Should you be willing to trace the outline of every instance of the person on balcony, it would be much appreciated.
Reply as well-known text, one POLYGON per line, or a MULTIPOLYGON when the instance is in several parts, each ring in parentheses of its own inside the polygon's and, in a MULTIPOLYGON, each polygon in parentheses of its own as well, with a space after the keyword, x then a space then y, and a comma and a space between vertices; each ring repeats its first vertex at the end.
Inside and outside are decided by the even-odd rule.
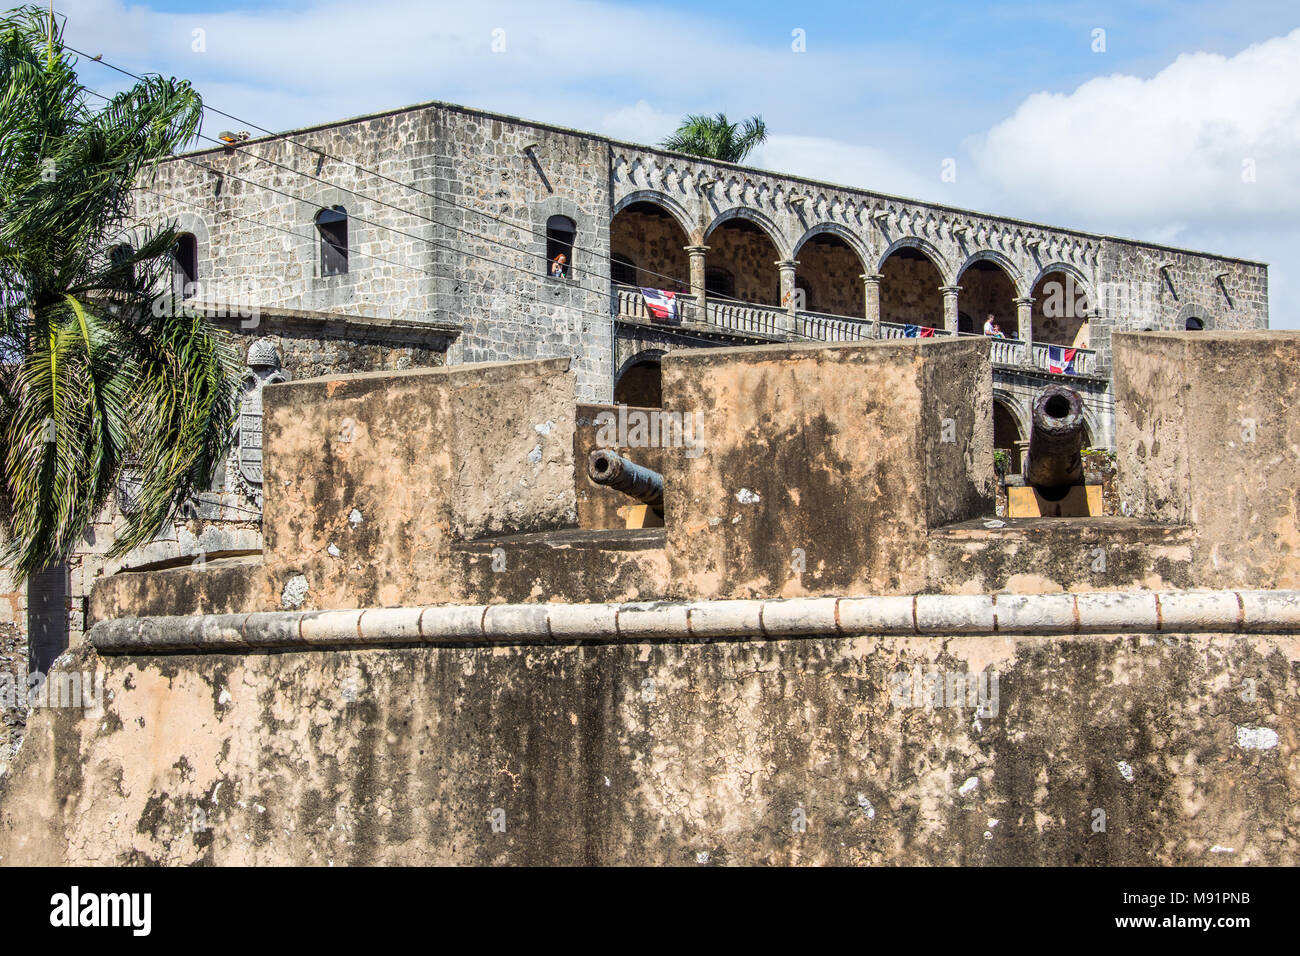
POLYGON ((550 273, 551 277, 562 278, 567 278, 567 259, 564 253, 561 252, 556 255, 552 263, 550 273))
POLYGON ((995 313, 989 312, 983 327, 983 334, 987 336, 999 338, 1005 338, 1005 336, 996 320, 995 313))

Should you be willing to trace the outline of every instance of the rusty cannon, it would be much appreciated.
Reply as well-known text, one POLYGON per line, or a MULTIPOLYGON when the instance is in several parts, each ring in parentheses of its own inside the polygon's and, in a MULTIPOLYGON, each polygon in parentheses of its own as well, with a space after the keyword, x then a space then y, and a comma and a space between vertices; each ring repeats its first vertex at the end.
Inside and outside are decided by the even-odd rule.
POLYGON ((663 476, 654 470, 637 464, 609 450, 597 449, 590 453, 587 463, 587 474, 594 483, 617 490, 658 511, 662 512, 664 492, 663 476))
POLYGON ((1082 399, 1076 391, 1061 385, 1049 385, 1038 393, 1032 405, 1030 434, 1021 479, 1007 479, 1008 517, 1084 517, 1102 514, 1101 489, 1099 485, 1085 485, 1081 452, 1086 440, 1082 399))
POLYGON ((1041 490, 1063 489, 1084 483, 1081 453, 1085 440, 1082 400, 1077 392, 1062 385, 1049 385, 1040 391, 1033 402, 1030 435, 1023 473, 1026 484, 1041 490))

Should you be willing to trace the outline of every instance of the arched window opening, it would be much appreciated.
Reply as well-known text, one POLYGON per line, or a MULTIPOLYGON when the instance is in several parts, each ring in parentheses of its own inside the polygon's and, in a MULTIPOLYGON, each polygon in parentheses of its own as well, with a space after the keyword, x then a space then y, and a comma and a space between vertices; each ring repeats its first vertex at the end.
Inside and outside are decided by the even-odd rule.
POLYGON ((996 262, 986 259, 979 259, 969 264, 957 282, 960 287, 959 302, 978 321, 978 331, 982 332, 991 314, 994 323, 1006 338, 1021 338, 1015 301, 1017 294, 1015 284, 1005 270, 996 262))
POLYGON ((995 399, 993 408, 994 440, 994 450, 1004 452, 1007 473, 1014 474, 1021 470, 1020 451, 1023 438, 1018 421, 1010 409, 1001 401, 995 399))
POLYGON ((181 297, 185 299, 193 298, 197 292, 198 278, 198 250, 196 237, 189 233, 183 233, 178 236, 173 254, 174 276, 181 297))
POLYGON ((129 243, 120 243, 110 248, 108 255, 110 266, 113 270, 124 270, 128 285, 134 285, 136 280, 134 265, 131 261, 135 251, 129 243))
POLYGON ((623 371, 615 385, 614 394, 614 403, 637 407, 662 407, 662 378, 660 360, 656 359, 637 362, 623 371))
POLYGON ((803 289, 802 308, 817 313, 865 319, 865 301, 863 283, 861 277, 868 269, 856 251, 838 234, 828 231, 815 234, 799 247, 794 257, 798 262, 795 289, 803 289))
POLYGON ((561 215, 553 215, 548 218, 546 225, 547 248, 546 252, 547 266, 547 274, 556 278, 568 278, 572 276, 573 258, 573 250, 576 238, 576 225, 571 218, 561 215))
POLYGON ((713 266, 705 269, 705 289, 707 295, 729 298, 735 298, 735 280, 733 274, 728 270, 722 267, 713 266))
POLYGON ((344 207, 338 205, 319 211, 314 219, 320 236, 320 267, 321 277, 348 274, 349 268, 348 217, 344 207))
POLYGON ((1036 342, 1082 348, 1089 348, 1091 307, 1083 288, 1072 273, 1057 270, 1043 275, 1032 289, 1032 319, 1033 337, 1036 342))
POLYGON ((638 272, 636 265, 630 257, 615 252, 611 257, 611 278, 613 282, 628 285, 637 285, 638 272))
POLYGON ((889 323, 936 327, 944 327, 944 301, 940 289, 945 283, 939 268, 923 251, 903 245, 890 254, 881 265, 880 301, 881 319, 889 323))
POLYGON ((1200 318, 1195 316, 1189 316, 1185 322, 1185 329, 1189 331, 1200 331, 1205 329, 1204 321, 1200 318))

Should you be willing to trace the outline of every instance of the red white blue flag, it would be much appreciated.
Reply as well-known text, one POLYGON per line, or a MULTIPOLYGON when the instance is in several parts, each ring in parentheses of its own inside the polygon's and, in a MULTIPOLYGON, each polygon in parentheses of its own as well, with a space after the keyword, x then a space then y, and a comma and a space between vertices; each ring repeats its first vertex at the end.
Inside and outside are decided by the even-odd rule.
POLYGON ((671 321, 677 318, 678 310, 675 292, 643 288, 641 290, 647 309, 653 318, 659 321, 671 321))
POLYGON ((1050 372, 1061 374, 1074 374, 1074 360, 1078 349, 1059 346, 1048 346, 1048 363, 1050 372))

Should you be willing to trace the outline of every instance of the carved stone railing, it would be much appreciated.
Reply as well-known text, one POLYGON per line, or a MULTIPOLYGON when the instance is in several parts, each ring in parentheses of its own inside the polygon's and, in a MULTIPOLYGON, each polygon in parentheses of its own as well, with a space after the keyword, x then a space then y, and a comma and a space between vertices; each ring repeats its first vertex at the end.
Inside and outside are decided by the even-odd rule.
MULTIPOLYGON (((877 334, 870 323, 858 318, 803 311, 793 317, 786 311, 777 307, 728 300, 708 299, 704 324, 718 331, 768 338, 836 342, 870 339, 877 334)), ((1048 343, 1034 343, 1029 348, 1030 363, 1025 363, 1026 343, 1020 340, 989 337, 991 363, 1006 368, 1026 367, 1045 372, 1050 371, 1048 343)), ((644 322, 658 322, 647 310, 640 288, 615 284, 613 288, 614 315, 644 322)), ((879 338, 900 339, 918 336, 923 327, 894 322, 880 322, 879 338), (908 335, 909 327, 915 330, 913 336, 908 335)), ((698 304, 688 293, 677 293, 678 323, 692 324, 698 321, 698 304)), ((1093 350, 1075 349, 1074 374, 1096 375, 1097 355, 1093 350)), ((940 326, 933 326, 933 337, 945 337, 955 334, 940 326)))

